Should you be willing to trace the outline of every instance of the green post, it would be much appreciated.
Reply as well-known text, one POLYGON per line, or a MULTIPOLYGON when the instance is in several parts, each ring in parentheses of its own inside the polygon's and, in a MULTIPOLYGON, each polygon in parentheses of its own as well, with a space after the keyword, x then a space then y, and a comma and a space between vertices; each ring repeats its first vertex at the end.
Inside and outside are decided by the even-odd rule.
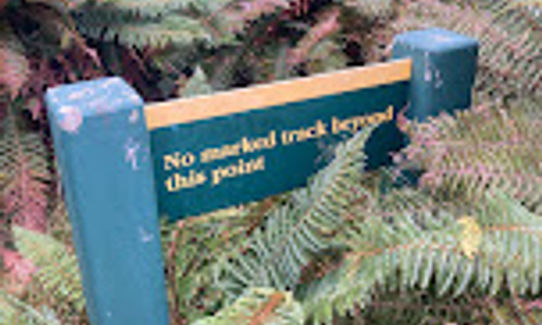
POLYGON ((143 102, 136 92, 120 78, 108 78, 49 89, 46 98, 52 131, 76 248, 82 274, 88 314, 93 325, 168 325, 167 305, 156 200, 154 190, 154 180, 149 138, 143 113, 143 102))
POLYGON ((430 116, 434 116, 444 112, 449 112, 455 109, 464 109, 471 106, 472 90, 475 79, 479 45, 477 40, 448 30, 437 28, 407 32, 396 36, 393 45, 393 59, 409 57, 413 60, 412 78, 409 89, 409 107, 406 115, 410 118, 416 118, 422 120, 430 116))

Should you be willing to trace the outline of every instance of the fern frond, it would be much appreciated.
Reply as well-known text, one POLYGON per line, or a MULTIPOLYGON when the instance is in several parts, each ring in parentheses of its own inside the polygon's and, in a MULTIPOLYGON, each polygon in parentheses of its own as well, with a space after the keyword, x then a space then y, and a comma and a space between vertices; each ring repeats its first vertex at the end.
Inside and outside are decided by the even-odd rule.
POLYGON ((117 40, 123 45, 141 48, 148 46, 154 48, 163 48, 169 45, 180 46, 192 45, 196 42, 212 42, 213 38, 209 31, 199 20, 183 15, 168 15, 162 18, 144 19, 134 19, 129 16, 121 19, 115 15, 109 17, 106 13, 98 12, 81 16, 78 20, 80 29, 82 33, 90 37, 98 39, 102 38, 106 41, 112 41, 117 40))
POLYGON ((542 135, 542 117, 537 104, 526 101, 517 101, 512 108, 505 110, 495 107, 480 106, 471 110, 456 112, 454 116, 446 115, 429 119, 427 123, 412 123, 407 128, 412 143, 403 151, 408 163, 413 163, 426 172, 420 179, 421 184, 446 195, 457 195, 475 201, 488 189, 498 188, 521 201, 535 211, 540 211, 542 206, 542 147, 539 140, 542 135))
POLYGON ((394 1, 392 0, 341 0, 346 8, 351 8, 357 10, 362 16, 367 17, 373 19, 378 18, 389 17, 394 11, 394 1))
POLYGON ((311 254, 330 246, 331 242, 330 236, 343 223, 344 217, 348 215, 351 202, 364 195, 358 191, 358 184, 363 178, 366 157, 363 148, 373 128, 367 128, 346 143, 337 148, 335 159, 315 177, 308 188, 294 192, 288 201, 279 205, 267 215, 267 219, 261 228, 256 230, 248 240, 246 249, 219 265, 217 283, 230 298, 234 298, 248 287, 272 287, 281 290, 292 290, 297 284, 303 266, 308 263, 311 254))
POLYGON ((5 88, 13 100, 18 95, 21 88, 30 76, 30 71, 29 64, 24 53, 24 48, 10 27, 4 19, 0 23, 0 96, 2 96, 5 88))
POLYGON ((200 95, 204 95, 212 93, 214 88, 209 84, 208 79, 205 73, 201 67, 197 66, 195 71, 190 79, 186 83, 182 89, 179 89, 178 93, 180 97, 190 97, 200 95))
POLYGON ((282 9, 283 10, 292 8, 295 2, 299 0, 290 1, 284 0, 242 0, 235 3, 227 8, 223 13, 224 18, 221 22, 223 28, 235 33, 242 31, 245 26, 248 22, 254 21, 263 16, 273 14, 282 9))
POLYGON ((492 313, 487 307, 489 298, 468 294, 458 297, 436 297, 423 290, 414 290, 406 292, 397 291, 379 292, 378 289, 371 302, 362 310, 356 316, 356 321, 362 320, 361 324, 387 324, 402 325, 425 324, 491 324, 492 313))
POLYGON ((347 66, 348 58, 344 54, 343 50, 340 45, 333 41, 328 39, 320 42, 313 47, 307 57, 307 70, 313 73, 321 73, 334 71, 342 69, 347 66))
POLYGON ((126 24, 124 24, 115 30, 109 28, 104 35, 106 40, 111 40, 117 37, 122 44, 141 48, 147 46, 154 48, 163 48, 168 45, 173 44, 177 46, 183 46, 192 44, 198 41, 206 41, 210 42, 212 38, 208 31, 203 27, 199 21, 185 16, 169 16, 157 22, 126 24))
POLYGON ((381 207, 384 217, 368 219, 356 225, 350 233, 349 246, 350 250, 339 269, 331 272, 322 279, 311 284, 303 296, 306 314, 311 315, 315 324, 331 324, 334 314, 343 315, 350 313, 355 306, 363 307, 370 301, 377 287, 391 291, 420 289, 425 290, 432 288, 439 296, 446 295, 460 296, 469 290, 476 290, 494 295, 502 291, 520 295, 540 293, 542 254, 542 220, 515 201, 498 192, 493 196, 487 196, 485 204, 474 212, 472 217, 455 218, 453 214, 442 211, 438 213, 425 212, 418 215, 407 210, 395 215, 387 213, 385 207, 381 207))
POLYGON ((168 282, 173 292, 171 301, 174 308, 188 323, 208 315, 216 310, 221 304, 223 293, 213 284, 214 264, 235 248, 239 248, 246 241, 247 233, 261 222, 263 212, 257 211, 262 208, 259 204, 257 208, 244 207, 225 209, 195 218, 183 220, 174 225, 164 225, 162 233, 166 254, 166 265, 168 265, 168 282), (194 308, 195 304, 199 308, 194 308))
POLYGON ((93 3, 86 3, 80 10, 81 12, 102 11, 107 11, 121 13, 139 17, 150 18, 155 18, 161 16, 168 15, 173 12, 177 12, 181 10, 188 10, 193 9, 204 13, 215 12, 225 7, 234 0, 215 0, 211 1, 203 0, 124 0, 106 0, 93 3))
POLYGON ((14 227, 15 242, 18 250, 21 254, 33 262, 40 269, 34 276, 51 297, 57 299, 57 305, 68 303, 73 305, 76 311, 80 312, 84 309, 85 303, 80 275, 76 257, 73 252, 69 252, 64 245, 48 235, 38 233, 18 227, 14 227))
POLYGON ((21 122, 13 111, 13 107, 9 107, 7 117, 3 122, 3 131, 0 135, 0 168, 5 174, 1 183, 1 194, 5 215, 17 224, 38 231, 45 232, 47 225, 46 213, 48 201, 45 192, 47 188, 46 182, 52 179, 47 160, 48 152, 39 133, 30 131, 21 126, 21 122))
POLYGON ((193 323, 193 325, 229 325, 233 324, 240 325, 263 325, 267 324, 280 325, 300 325, 304 324, 303 310, 300 303, 295 301, 291 292, 282 292, 267 288, 249 288, 246 292, 231 305, 218 312, 215 316, 202 319, 193 323))
POLYGON ((291 50, 287 62, 292 66, 298 64, 306 60, 310 52, 321 42, 326 38, 335 33, 340 29, 339 18, 340 12, 337 8, 333 8, 330 10, 324 13, 320 19, 307 33, 298 43, 295 48, 291 50))
POLYGON ((42 312, 32 306, 2 290, 0 290, 0 324, 19 325, 59 325, 61 324, 54 312, 45 306, 42 306, 42 312))
POLYGON ((88 3, 75 11, 74 16, 79 30, 82 34, 95 39, 109 41, 117 40, 122 44, 127 46, 161 48, 167 45, 180 46, 193 45, 197 42, 203 42, 217 44, 232 42, 232 37, 221 34, 222 30, 215 28, 216 21, 221 19, 222 15, 220 12, 230 4, 231 0, 206 1, 200 0, 170 0, 148 1, 110 0, 97 3, 88 3))

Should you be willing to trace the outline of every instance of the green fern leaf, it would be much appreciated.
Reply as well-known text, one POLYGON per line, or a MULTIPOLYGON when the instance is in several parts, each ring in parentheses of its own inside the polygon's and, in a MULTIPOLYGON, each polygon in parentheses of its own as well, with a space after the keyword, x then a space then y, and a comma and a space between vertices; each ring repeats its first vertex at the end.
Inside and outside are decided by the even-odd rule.
POLYGON ((213 26, 220 15, 217 13, 229 2, 224 0, 216 1, 184 0, 147 1, 111 0, 98 3, 88 3, 74 12, 78 28, 82 34, 95 39, 102 39, 106 41, 118 40, 121 44, 129 46, 163 48, 169 45, 180 47, 200 42, 221 44, 231 42, 231 36, 223 35, 213 26))
POLYGON ((166 15, 174 11, 178 11, 182 9, 195 9, 201 12, 215 12, 221 9, 231 2, 231 0, 215 0, 211 1, 203 0, 125 0, 106 0, 104 1, 100 1, 98 5, 89 5, 83 10, 104 9, 112 9, 143 17, 156 17, 166 15))
POLYGON ((298 283, 302 268, 309 262, 311 255, 331 245, 333 232, 341 226, 345 216, 350 214, 350 203, 362 196, 357 185, 365 176, 364 170, 366 157, 363 150, 366 141, 374 128, 367 128, 343 145, 337 147, 335 159, 314 178, 308 188, 294 192, 284 204, 279 205, 269 213, 263 227, 255 231, 249 240, 246 249, 218 266, 218 284, 230 298, 234 298, 248 287, 272 287, 281 290, 292 290, 298 283))
POLYGON ((185 16, 168 16, 160 20, 143 23, 141 22, 129 22, 115 27, 113 26, 105 29, 104 40, 113 40, 118 38, 119 42, 128 46, 133 46, 141 48, 147 46, 155 48, 163 48, 169 45, 180 46, 192 45, 195 42, 212 42, 212 36, 199 21, 185 16))
POLYGON ((393 13, 394 9, 394 0, 343 0, 342 1, 345 7, 355 9, 361 14, 366 17, 373 18, 389 17, 393 13))
POLYGON ((472 289, 495 295, 501 292, 510 292, 518 295, 539 294, 542 274, 540 267, 542 259, 542 220, 515 201, 502 194, 498 193, 491 196, 487 194, 485 203, 473 211, 473 216, 457 218, 453 214, 442 210, 436 213, 430 209, 410 210, 394 213, 382 206, 380 215, 365 219, 356 224, 347 241, 350 251, 339 268, 330 272, 320 280, 314 281, 303 294, 306 316, 312 315, 314 324, 331 324, 334 314, 343 315, 351 313, 354 306, 363 307, 370 302, 377 288, 391 291, 426 290, 431 286, 439 296, 448 295, 459 296, 472 289))
POLYGON ((195 322, 191 325, 229 325, 233 324, 240 325, 300 325, 304 324, 303 310, 300 304, 294 300, 292 293, 277 291, 273 289, 265 288, 250 288, 239 298, 231 305, 218 312, 215 316, 202 319, 195 322))
POLYGON ((200 95, 204 95, 209 94, 213 92, 213 88, 209 83, 206 75, 202 68, 199 65, 192 76, 183 88, 179 90, 179 97, 190 97, 200 95))
POLYGON ((19 227, 14 227, 13 231, 17 248, 24 257, 30 259, 39 269, 35 277, 44 288, 51 296, 57 300, 57 304, 66 303, 72 304, 77 311, 81 312, 85 305, 81 280, 76 255, 68 251, 64 245, 48 235, 38 233, 19 227))
POLYGON ((56 316, 54 312, 45 306, 42 306, 42 311, 37 310, 32 306, 2 290, 0 290, 0 324, 19 325, 60 325, 61 323, 56 316))

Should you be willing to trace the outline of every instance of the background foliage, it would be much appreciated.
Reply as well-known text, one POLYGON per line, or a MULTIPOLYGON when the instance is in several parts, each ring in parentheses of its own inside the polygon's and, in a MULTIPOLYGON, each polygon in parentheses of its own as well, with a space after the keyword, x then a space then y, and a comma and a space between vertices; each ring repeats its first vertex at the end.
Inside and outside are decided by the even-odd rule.
POLYGON ((169 0, 0 0, 0 262, 2 266, 0 294, 0 324, 87 324, 79 274, 53 156, 42 97, 46 87, 109 75, 121 75, 149 101, 194 95, 382 61, 389 57, 393 35, 407 30, 438 26, 473 36, 482 42, 473 108, 419 122, 400 118, 400 127, 411 136, 410 146, 395 154, 395 166, 364 173, 363 147, 369 128, 335 149, 328 167, 313 177, 308 188, 161 227, 172 324, 223 324, 542 324, 542 123, 542 5, 540 0, 169 0))

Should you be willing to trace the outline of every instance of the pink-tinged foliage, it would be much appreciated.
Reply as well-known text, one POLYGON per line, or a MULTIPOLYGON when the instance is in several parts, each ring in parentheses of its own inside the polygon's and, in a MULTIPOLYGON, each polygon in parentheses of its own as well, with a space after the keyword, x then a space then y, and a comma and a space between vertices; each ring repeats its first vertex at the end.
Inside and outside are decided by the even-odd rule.
POLYGON ((9 27, 0 22, 0 96, 3 92, 7 92, 13 100, 18 95, 21 88, 28 79, 30 72, 29 66, 23 50, 22 46, 9 27))
POLYGON ((31 113, 32 119, 37 120, 42 116, 42 113, 45 109, 44 105, 44 101, 42 99, 34 97, 31 97, 26 103, 26 109, 31 113))
POLYGON ((259 17, 261 14, 274 11, 278 7, 282 7, 284 8, 289 7, 290 3, 286 0, 254 0, 250 1, 243 1, 238 4, 242 8, 242 12, 245 17, 252 16, 259 17))
POLYGON ((288 9, 291 5, 289 1, 285 0, 244 0, 239 2, 236 6, 231 6, 222 12, 223 15, 229 23, 227 27, 230 32, 238 32, 242 31, 246 23, 253 21, 265 14, 270 14, 275 12, 279 9, 288 9))
POLYGON ((272 14, 278 11, 282 12, 284 17, 293 17, 300 16, 308 12, 312 0, 242 0, 235 6, 231 6, 221 13, 229 23, 227 27, 231 32, 241 32, 245 26, 247 22, 254 21, 263 16, 268 14, 272 14))
POLYGON ((337 32, 341 28, 339 21, 340 12, 339 8, 333 8, 330 10, 325 12, 319 20, 299 42, 295 48, 291 50, 287 59, 287 63, 291 66, 304 62, 310 52, 319 42, 337 32))
POLYGON ((12 222, 24 228, 44 233, 47 228, 47 220, 46 216, 47 200, 45 193, 47 189, 46 185, 39 179, 39 175, 30 168, 27 158, 20 154, 19 159, 13 179, 2 192, 2 198, 6 215, 12 215, 12 222))
POLYGON ((535 310, 535 309, 542 310, 542 299, 538 299, 526 303, 526 306, 525 306, 528 311, 535 310))
POLYGON ((39 269, 29 260, 22 257, 19 253, 5 249, 0 249, 0 254, 3 259, 3 263, 5 271, 5 275, 7 282, 7 287, 8 291, 14 294, 21 293, 24 289, 32 280, 33 276, 39 269))
POLYGON ((538 206, 542 196, 542 164, 538 163, 542 158, 542 147, 539 140, 542 134, 540 117, 530 112, 538 108, 527 102, 518 102, 516 107, 506 110, 483 106, 479 106, 467 111, 458 112, 453 116, 444 114, 425 123, 407 122, 401 124, 401 128, 409 134, 411 142, 395 160, 404 168, 420 168, 425 172, 420 179, 420 184, 433 190, 460 194, 475 198, 488 189, 499 188, 532 207, 538 206))
POLYGON ((507 1, 481 0, 476 2, 480 8, 491 9, 482 11, 475 10, 470 6, 464 6, 458 1, 412 0, 404 2, 406 15, 394 22, 393 27, 397 32, 436 26, 453 30, 463 34, 471 36, 479 40, 481 44, 479 62, 478 87, 492 91, 498 90, 500 95, 504 95, 512 89, 522 92, 529 92, 540 95, 542 90, 542 45, 541 21, 533 20, 528 10, 515 6, 503 6, 507 1))

